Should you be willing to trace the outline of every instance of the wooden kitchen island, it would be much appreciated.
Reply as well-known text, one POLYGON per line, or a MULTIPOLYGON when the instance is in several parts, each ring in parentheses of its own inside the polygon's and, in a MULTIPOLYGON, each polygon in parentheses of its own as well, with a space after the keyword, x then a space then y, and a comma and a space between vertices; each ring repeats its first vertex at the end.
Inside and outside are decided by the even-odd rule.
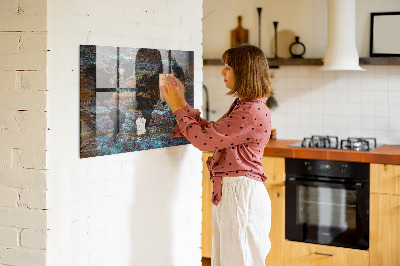
MULTIPOLYGON (((272 216, 270 236, 272 247, 266 259, 266 265, 277 266, 283 265, 287 266, 302 265, 348 265, 354 266, 358 265, 383 266, 400 265, 400 145, 384 145, 370 152, 358 151, 320 149, 291 147, 290 145, 301 141, 299 140, 271 140, 266 147, 262 162, 268 178, 265 184, 271 199, 272 209, 272 216), (285 158, 296 158, 370 163, 370 238, 368 251, 290 241, 285 240, 285 158)), ((205 162, 212 153, 207 151, 203 155, 203 198, 202 245, 202 257, 211 258, 212 224, 211 220, 212 210, 211 196, 212 188, 205 162)))

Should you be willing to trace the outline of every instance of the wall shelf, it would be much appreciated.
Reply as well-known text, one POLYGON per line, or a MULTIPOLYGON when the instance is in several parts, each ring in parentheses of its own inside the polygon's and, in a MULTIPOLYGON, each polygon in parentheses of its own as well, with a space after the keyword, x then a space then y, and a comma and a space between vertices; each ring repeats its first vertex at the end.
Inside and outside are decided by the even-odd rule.
POLYGON ((365 58, 360 58, 360 64, 363 65, 400 65, 400 57, 369 57, 365 58))
MULTIPOLYGON (((322 59, 320 58, 277 58, 279 59, 272 58, 268 58, 268 63, 271 68, 278 67, 282 65, 322 65, 322 59)), ((204 59, 203 62, 204 66, 209 65, 209 66, 214 65, 222 65, 222 63, 220 59, 204 59)))
MULTIPOLYGON (((279 58, 277 59, 273 58, 269 58, 268 61, 271 68, 276 68, 280 66, 309 65, 323 65, 323 58, 279 58)), ((368 57, 359 59, 360 65, 400 65, 400 57, 368 57)), ((203 62, 204 66, 222 65, 221 59, 204 59, 203 62)))
POLYGON ((322 58, 279 58, 277 59, 273 58, 269 58, 268 60, 270 67, 288 66, 291 65, 291 66, 296 65, 323 65, 322 58))

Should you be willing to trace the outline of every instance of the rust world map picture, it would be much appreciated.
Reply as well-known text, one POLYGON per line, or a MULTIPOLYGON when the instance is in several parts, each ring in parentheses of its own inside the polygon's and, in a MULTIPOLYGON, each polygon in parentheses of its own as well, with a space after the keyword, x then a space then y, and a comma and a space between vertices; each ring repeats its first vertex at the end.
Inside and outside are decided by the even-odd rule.
POLYGON ((185 97, 188 103, 193 107, 193 81, 194 77, 193 62, 193 51, 167 50, 155 49, 85 45, 80 45, 80 157, 83 158, 121 153, 152 149, 189 144, 185 138, 168 137, 176 123, 170 110, 164 101, 159 85, 163 78, 163 74, 172 74, 183 82, 185 89, 185 97))

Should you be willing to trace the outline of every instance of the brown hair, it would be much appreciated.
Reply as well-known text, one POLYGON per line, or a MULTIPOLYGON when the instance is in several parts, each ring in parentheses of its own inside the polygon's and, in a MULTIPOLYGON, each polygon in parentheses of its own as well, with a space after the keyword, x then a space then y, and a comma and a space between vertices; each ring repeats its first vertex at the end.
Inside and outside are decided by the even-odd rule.
POLYGON ((274 94, 271 87, 271 80, 269 70, 268 62, 262 50, 255 46, 251 45, 242 45, 237 47, 226 50, 222 56, 222 62, 233 69, 235 77, 235 81, 234 88, 229 91, 226 95, 233 95, 240 98, 250 98, 252 99, 262 97, 268 97, 274 94))

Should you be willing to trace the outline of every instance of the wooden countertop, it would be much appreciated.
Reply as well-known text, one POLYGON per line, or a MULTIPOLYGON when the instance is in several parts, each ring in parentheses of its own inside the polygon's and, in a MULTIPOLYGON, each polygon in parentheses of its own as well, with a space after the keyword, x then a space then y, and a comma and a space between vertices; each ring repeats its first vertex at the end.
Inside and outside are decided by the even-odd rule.
POLYGON ((378 147, 378 148, 368 152, 364 151, 338 150, 324 149, 312 148, 290 147, 289 145, 302 141, 300 140, 270 140, 264 151, 264 156, 271 156, 291 158, 311 159, 322 160, 347 161, 356 162, 374 163, 395 164, 400 164, 400 145, 385 145, 378 147))

